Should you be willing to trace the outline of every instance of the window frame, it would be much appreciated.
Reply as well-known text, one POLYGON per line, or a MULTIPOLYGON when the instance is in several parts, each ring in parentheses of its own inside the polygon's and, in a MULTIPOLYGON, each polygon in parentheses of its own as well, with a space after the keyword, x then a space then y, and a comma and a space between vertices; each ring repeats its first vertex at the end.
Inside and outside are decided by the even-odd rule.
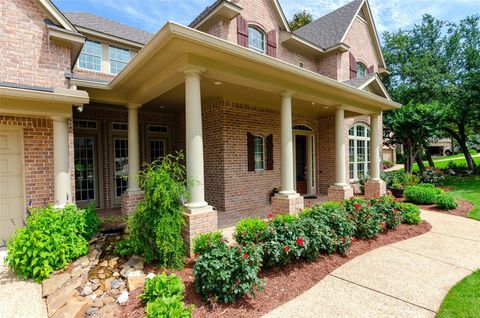
POLYGON ((266 154, 265 139, 265 137, 257 135, 253 135, 253 141, 254 165, 255 171, 265 171, 266 169, 266 162, 265 158, 266 154), (261 145, 262 149, 261 154, 261 168, 257 167, 257 163, 259 162, 257 159, 257 155, 260 154, 257 150, 257 141, 261 139, 261 145))
POLYGON ((78 57, 78 60, 77 65, 79 69, 91 71, 96 72, 103 72, 103 45, 101 42, 93 40, 86 40, 78 57), (83 53, 83 55, 92 56, 93 56, 94 60, 95 58, 99 58, 100 60, 99 66, 100 66, 99 70, 93 68, 93 69, 81 66, 81 57, 83 53), (85 50, 86 48, 87 43, 92 43, 96 44, 100 46, 100 55, 95 55, 95 53, 90 53, 84 52, 84 48, 85 50))
POLYGON ((248 48, 254 50, 254 51, 262 54, 266 54, 267 48, 267 36, 265 32, 262 29, 255 25, 248 25, 248 48), (251 30, 255 31, 262 36, 261 40, 263 45, 261 49, 254 46, 250 42, 253 37, 251 31, 250 33, 251 30))
POLYGON ((108 58, 109 70, 110 74, 114 75, 118 75, 128 64, 131 60, 131 53, 129 49, 124 48, 113 45, 108 45, 108 58), (118 50, 125 51, 128 55, 128 61, 125 61, 114 58, 113 59, 111 55, 113 50, 118 50), (116 73, 112 71, 112 61, 116 63, 124 63, 124 66, 116 73))
POLYGON ((352 182, 358 181, 361 176, 359 174, 359 165, 363 165, 364 175, 369 175, 370 173, 371 153, 370 149, 371 141, 371 130, 370 126, 364 123, 354 123, 348 130, 348 154, 349 180, 352 182), (359 161, 359 155, 363 155, 364 159, 363 161, 359 161), (363 128, 363 135, 361 135, 359 128, 363 128), (363 154, 358 152, 363 149, 363 154), (353 129, 353 136, 351 133, 353 129))
POLYGON ((356 65, 357 77, 360 77, 364 76, 368 74, 368 69, 364 63, 357 61, 356 65), (362 73, 363 71, 363 75, 362 73))

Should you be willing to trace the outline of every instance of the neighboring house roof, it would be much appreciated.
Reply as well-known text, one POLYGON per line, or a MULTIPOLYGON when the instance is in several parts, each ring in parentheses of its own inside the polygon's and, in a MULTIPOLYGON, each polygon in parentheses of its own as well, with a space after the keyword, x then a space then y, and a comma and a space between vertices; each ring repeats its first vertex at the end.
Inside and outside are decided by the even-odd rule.
POLYGON ((322 48, 327 49, 341 43, 343 40, 344 36, 350 27, 352 21, 356 16, 360 8, 363 4, 365 0, 356 0, 344 6, 323 16, 293 32, 295 34, 303 38, 308 41, 313 43, 322 48))
POLYGON ((123 24, 85 12, 64 12, 64 14, 73 25, 106 34, 112 36, 131 41, 145 45, 154 35, 154 34, 148 32, 134 27, 123 24))

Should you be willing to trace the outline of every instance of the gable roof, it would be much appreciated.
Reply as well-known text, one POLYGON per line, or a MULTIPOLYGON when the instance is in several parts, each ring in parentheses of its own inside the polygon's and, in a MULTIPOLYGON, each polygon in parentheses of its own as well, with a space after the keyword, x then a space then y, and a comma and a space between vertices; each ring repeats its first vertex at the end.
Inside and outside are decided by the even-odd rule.
POLYGON ((354 0, 346 5, 337 9, 302 27, 295 31, 293 33, 316 45, 324 49, 327 49, 341 43, 345 35, 350 27, 351 23, 358 13, 364 2, 364 0, 354 0))
MULTIPOLYGON (((218 7, 221 3, 226 2, 231 2, 231 0, 216 0, 214 3, 204 9, 188 26, 193 28, 194 26, 218 7)), ((290 28, 287 20, 278 0, 269 0, 272 4, 279 19, 284 30, 289 31, 290 31, 290 28)))
POLYGON ((112 36, 145 45, 155 34, 130 26, 98 16, 85 12, 64 12, 64 15, 71 21, 73 25, 112 36))
POLYGON ((48 14, 54 21, 56 23, 60 26, 64 28, 64 29, 72 32, 77 33, 77 31, 75 28, 60 10, 54 5, 52 1, 48 0, 36 0, 37 3, 44 9, 45 9, 48 14))
POLYGON ((382 94, 376 94, 384 97, 389 100, 391 100, 391 96, 386 89, 377 73, 371 73, 360 77, 345 81, 343 83, 356 88, 360 90, 364 90, 369 87, 376 91, 382 94))

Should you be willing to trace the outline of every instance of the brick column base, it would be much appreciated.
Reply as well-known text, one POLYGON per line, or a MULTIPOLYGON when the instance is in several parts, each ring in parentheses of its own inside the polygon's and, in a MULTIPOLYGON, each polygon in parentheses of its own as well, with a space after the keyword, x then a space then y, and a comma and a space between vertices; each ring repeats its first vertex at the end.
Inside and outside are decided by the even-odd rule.
POLYGON ((346 199, 350 198, 354 196, 354 192, 352 187, 349 185, 342 186, 332 185, 328 190, 328 197, 329 201, 342 201, 346 199))
POLYGON ((376 196, 381 196, 386 194, 386 183, 382 180, 368 180, 365 184, 365 196, 366 198, 370 198, 376 196))
POLYGON ((293 215, 300 211, 304 209, 304 197, 298 194, 288 195, 276 194, 272 199, 271 203, 272 209, 272 213, 274 216, 280 214, 289 214, 293 215))
POLYGON ((185 208, 184 214, 185 220, 185 226, 182 232, 183 237, 187 246, 187 250, 190 257, 193 253, 193 238, 199 235, 199 234, 206 233, 218 230, 218 224, 217 211, 210 206, 206 207, 197 209, 191 209, 185 208))
POLYGON ((142 191, 134 191, 130 192, 128 191, 124 191, 121 197, 121 211, 122 215, 127 215, 132 214, 135 210, 139 202, 141 202, 144 198, 144 192, 142 191))

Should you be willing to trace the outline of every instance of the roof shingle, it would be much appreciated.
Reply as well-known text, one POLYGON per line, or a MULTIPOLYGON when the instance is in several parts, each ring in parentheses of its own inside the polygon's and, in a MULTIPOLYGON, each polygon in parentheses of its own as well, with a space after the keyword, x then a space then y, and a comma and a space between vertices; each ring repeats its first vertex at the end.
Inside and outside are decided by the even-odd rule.
POLYGON ((327 14, 295 31, 293 33, 322 48, 327 49, 340 43, 352 20, 353 20, 358 9, 363 2, 363 0, 355 0, 340 8, 327 14))
POLYGON ((343 83, 354 87, 357 88, 361 87, 363 84, 367 82, 371 79, 377 75, 375 73, 371 73, 363 76, 348 80, 343 82, 343 83))
POLYGON ((85 12, 64 12, 64 14, 71 23, 75 26, 86 28, 95 31, 141 44, 144 45, 155 35, 146 31, 130 26, 101 17, 85 12))

